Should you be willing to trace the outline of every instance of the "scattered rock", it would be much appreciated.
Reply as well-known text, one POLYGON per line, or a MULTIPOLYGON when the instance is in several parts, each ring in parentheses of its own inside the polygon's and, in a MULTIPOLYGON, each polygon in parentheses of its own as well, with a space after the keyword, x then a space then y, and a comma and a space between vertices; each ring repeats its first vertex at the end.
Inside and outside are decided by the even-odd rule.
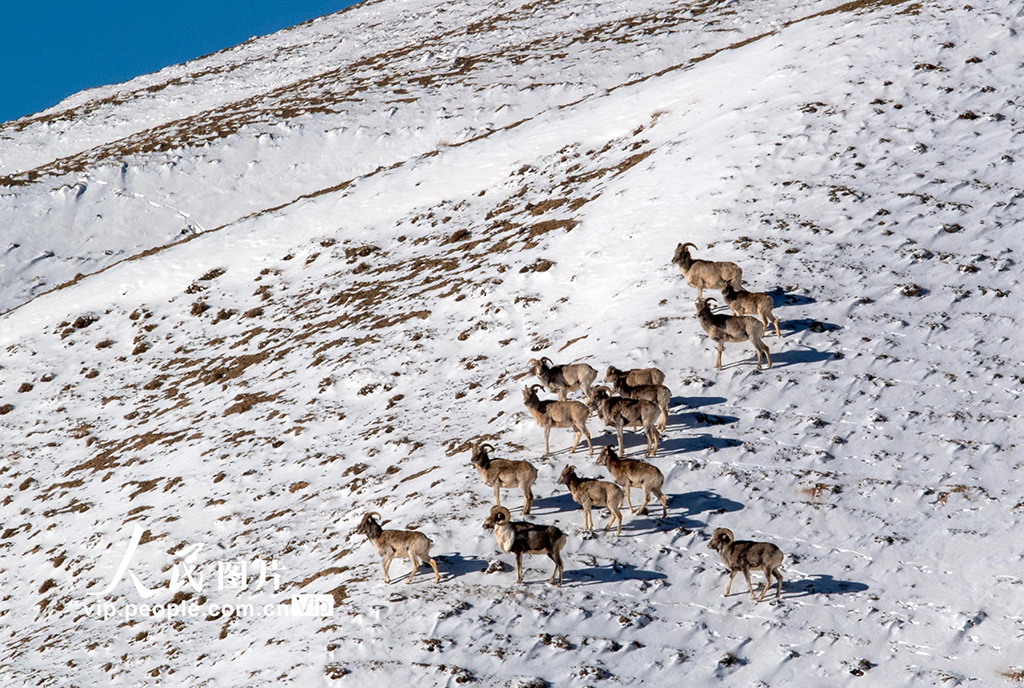
POLYGON ((906 297, 921 297, 927 294, 928 290, 916 284, 903 285, 899 292, 906 297))
POLYGON ((484 573, 489 574, 506 572, 508 569, 504 563, 500 560, 496 560, 489 562, 489 563, 485 570, 484 568, 484 573))
POLYGON ((324 673, 325 677, 331 680, 336 680, 341 678, 350 673, 350 670, 342 665, 335 663, 328 663, 324 669, 324 673))

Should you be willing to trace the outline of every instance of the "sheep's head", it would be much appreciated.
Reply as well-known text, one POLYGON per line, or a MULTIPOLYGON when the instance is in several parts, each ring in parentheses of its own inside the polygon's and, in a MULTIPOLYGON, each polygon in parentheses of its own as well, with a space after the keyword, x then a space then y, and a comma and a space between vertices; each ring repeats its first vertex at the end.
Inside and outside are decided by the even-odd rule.
POLYGON ((542 361, 535 359, 530 359, 528 363, 529 373, 536 376, 539 376, 542 369, 543 365, 542 361))
POLYGON ((528 405, 532 402, 536 402, 540 400, 537 394, 537 390, 542 388, 543 386, 534 384, 527 387, 524 387, 523 394, 524 403, 528 405))
POLYGON ((719 551, 731 544, 734 540, 734 536, 731 530, 724 528, 717 528, 707 546, 710 549, 719 551))
POLYGON ((485 468, 489 464, 490 460, 488 455, 488 451, 494 451, 494 447, 488 443, 482 443, 473 445, 470 463, 475 466, 479 466, 485 468))
POLYGON ((380 527, 378 520, 381 519, 381 515, 376 512, 370 512, 365 514, 361 521, 355 530, 353 534, 370 536, 374 529, 380 527))
POLYGON ((511 514, 507 508, 500 506, 494 506, 491 510, 490 514, 483 524, 483 528, 486 530, 491 530, 496 526, 508 523, 511 519, 511 514))
POLYGON ((558 484, 568 485, 571 477, 575 475, 575 466, 571 465, 565 467, 557 481, 557 485, 558 484))
POLYGON ((709 297, 705 299, 697 299, 695 302, 696 312, 699 316, 703 312, 710 314, 711 312, 711 307, 710 302, 717 300, 713 297, 709 297))
POLYGON ((689 252, 686 247, 692 246, 696 250, 696 245, 690 242, 678 244, 675 250, 672 261, 673 264, 680 264, 689 258, 689 252))
POLYGON ((602 450, 596 460, 596 464, 600 466, 607 466, 611 458, 613 460, 618 458, 616 452, 611 447, 606 446, 602 450))
POLYGON ((591 401, 589 405, 591 409, 596 409, 600 407, 601 403, 611 398, 611 391, 608 387, 601 385, 593 388, 592 392, 591 401))
POLYGON ((605 381, 614 381, 620 374, 621 376, 621 371, 614 366, 608 366, 604 380, 605 381))

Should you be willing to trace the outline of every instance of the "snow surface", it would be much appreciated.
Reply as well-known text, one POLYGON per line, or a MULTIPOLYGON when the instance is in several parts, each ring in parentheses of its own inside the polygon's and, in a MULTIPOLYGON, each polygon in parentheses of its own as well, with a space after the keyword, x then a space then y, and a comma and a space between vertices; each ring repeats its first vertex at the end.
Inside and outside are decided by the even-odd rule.
MULTIPOLYGON (((366 685, 371 681, 506 685, 1002 685, 1022 680, 1021 467, 1020 231, 1022 149, 1020 7, 1016 2, 815 2, 434 4, 428 2, 371 2, 207 58, 72 98, 51 111, 0 128, 2 223, 10 237, 0 284, 0 341, 1 629, 0 678, 12 685, 366 685), (670 516, 626 515, 622 537, 582 531, 583 513, 554 480, 567 463, 589 477, 605 474, 583 450, 569 457, 570 431, 552 430, 553 456, 541 457, 543 435, 521 404, 527 359, 542 355, 605 367, 661 366, 675 398, 656 463, 665 474, 670 516), (727 345, 720 373, 694 315, 693 294, 669 259, 681 241, 697 243, 697 256, 741 263, 747 287, 773 294, 784 337, 767 337, 774 367, 755 372, 749 347, 727 345), (523 586, 483 525, 493 497, 467 462, 473 441, 494 443, 497 457, 531 460, 539 470, 532 521, 559 525, 568 535, 564 586, 548 587, 549 560, 529 556, 523 586), (726 573, 707 543, 715 527, 779 545, 786 554, 782 602, 750 602, 741 579, 723 599, 726 573), (436 586, 427 570, 406 586, 407 562, 395 561, 385 586, 375 549, 352 531, 367 510, 430 536, 443 581, 436 586), (127 577, 106 594, 136 524, 146 531, 130 568, 147 587, 163 586, 191 552, 205 583, 172 598, 202 610, 196 618, 122 614, 143 600, 127 577), (304 592, 332 595, 333 617, 218 615, 209 604, 284 604, 304 592), (279 564, 279 588, 217 589, 218 563, 279 564), (102 619, 94 603, 107 603, 122 616, 102 619)), ((614 444, 595 417, 588 423, 598 445, 614 444)), ((522 497, 507 489, 502 498, 517 517, 522 497)), ((630 455, 643 455, 642 437, 630 435, 630 455)))

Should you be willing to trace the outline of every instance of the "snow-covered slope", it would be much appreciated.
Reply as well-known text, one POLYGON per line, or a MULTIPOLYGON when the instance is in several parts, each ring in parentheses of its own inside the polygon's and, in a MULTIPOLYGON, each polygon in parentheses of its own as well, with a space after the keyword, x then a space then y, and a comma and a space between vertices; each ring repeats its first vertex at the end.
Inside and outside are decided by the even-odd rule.
MULTIPOLYGON (((1021 478, 1020 231, 1019 5, 941 2, 509 3, 376 2, 116 87, 89 92, 1 130, 5 180, 0 208, 16 244, 5 257, 0 395, 3 676, 8 683, 42 685, 367 685, 371 679, 445 685, 676 685, 721 680, 727 685, 996 685, 1021 679, 1021 478), (570 461, 583 475, 604 475, 585 452, 568 456, 569 430, 552 430, 554 455, 542 458, 543 435, 521 405, 527 359, 541 355, 605 366, 661 366, 676 397, 656 463, 666 475, 670 516, 626 516, 623 536, 582 533, 583 514, 554 480, 570 461), (694 316, 693 291, 669 262, 677 242, 696 242, 699 256, 741 263, 748 288, 773 293, 784 337, 768 337, 774 367, 756 373, 745 345, 727 345, 722 372, 694 316), (482 525, 492 497, 467 462, 472 441, 490 441, 499 457, 531 460, 539 470, 532 521, 558 524, 568 535, 564 586, 547 587, 548 559, 530 556, 522 586, 482 525), (750 602, 740 581, 724 600, 725 571, 706 544, 715 527, 778 544, 787 555, 782 602, 750 602), (401 584, 408 565, 396 561, 384 586, 376 551, 352 531, 367 510, 429 534, 443 579, 401 584), (333 617, 261 614, 306 592, 332 595, 333 617), (136 524, 144 532, 128 569, 157 594, 145 600, 127 575, 108 593, 136 524), (196 616, 131 614, 132 604, 172 602, 197 609, 196 616), (219 566, 246 561, 251 583, 244 591, 218 580, 219 566), (165 584, 189 566, 205 578, 172 594, 165 584), (259 562, 276 564, 279 586, 259 581, 259 562), (253 604, 257 615, 217 613, 218 604, 253 604), (96 273, 42 295, 77 273, 96 273)), ((595 445, 614 442, 590 419, 595 445)), ((503 500, 518 514, 519 494, 507 490, 503 500)))

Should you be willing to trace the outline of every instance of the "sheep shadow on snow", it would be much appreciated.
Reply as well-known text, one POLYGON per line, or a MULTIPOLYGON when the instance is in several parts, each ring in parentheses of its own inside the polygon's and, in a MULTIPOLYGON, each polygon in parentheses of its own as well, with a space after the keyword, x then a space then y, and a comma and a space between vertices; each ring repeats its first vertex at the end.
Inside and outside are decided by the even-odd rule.
POLYGON ((659 445, 659 454, 671 455, 687 453, 709 449, 716 451, 727 448, 741 446, 742 442, 733 438, 716 437, 708 433, 692 434, 686 436, 662 439, 659 445))
POLYGON ((670 495, 670 508, 684 508, 688 517, 706 512, 720 514, 735 512, 744 508, 743 504, 727 498, 709 490, 701 490, 684 493, 670 495))
MULTIPOLYGON (((693 518, 702 513, 722 514, 738 511, 746 507, 742 504, 709 491, 696 491, 684 493, 665 493, 669 515, 663 519, 661 503, 653 496, 643 512, 630 515, 628 506, 624 499, 622 507, 624 517, 623 526, 623 534, 646 534, 672 531, 682 528, 688 530, 699 530, 706 527, 708 523, 693 518)), ((633 487, 633 506, 638 509, 643 501, 641 489, 633 487)))
MULTIPOLYGON (((546 515, 571 511, 581 509, 573 500, 567 489, 565 491, 553 494, 546 497, 537 497, 536 494, 532 505, 531 514, 525 517, 528 519, 540 510, 540 515, 546 515)), ((583 476, 586 477, 595 477, 593 476, 583 476)))
POLYGON ((667 427, 678 426, 685 428, 694 428, 721 425, 727 425, 733 423, 738 422, 739 418, 732 416, 711 414, 698 411, 686 411, 680 413, 670 414, 668 420, 667 427))
POLYGON ((580 586, 612 583, 627 580, 650 581, 667 579, 667 575, 660 572, 641 569, 628 563, 617 561, 607 565, 597 565, 581 568, 570 569, 567 565, 563 573, 563 583, 573 583, 580 586))
POLYGON ((800 348, 783 348, 778 346, 770 339, 766 338, 764 343, 768 344, 772 362, 772 368, 763 367, 760 371, 756 370, 757 357, 753 356, 725 361, 728 356, 728 346, 723 357, 722 371, 740 367, 748 367, 751 374, 768 373, 772 370, 800 364, 817 363, 833 360, 838 360, 843 357, 841 353, 818 350, 804 345, 796 345, 800 348))
MULTIPOLYGON (((863 592, 869 589, 868 585, 859 582, 838 580, 827 574, 811 574, 810 576, 797 580, 784 580, 782 587, 784 598, 803 597, 814 595, 833 595, 863 592)), ((785 575, 785 566, 782 567, 783 575, 785 575)))
MULTIPOLYGON (((709 491, 695 491, 684 493, 666 493, 669 515, 662 519, 660 502, 653 498, 643 512, 628 516, 628 507, 623 502, 623 513, 630 519, 623 524, 623 532, 633 534, 645 534, 683 529, 689 531, 705 529, 709 524, 694 517, 706 513, 719 515, 738 511, 746 507, 742 504, 709 491)), ((639 507, 642 502, 642 492, 634 487, 634 497, 640 492, 640 499, 634 500, 634 506, 639 507)))
MULTIPOLYGON (((802 319, 782 321, 780 318, 780 329, 792 333, 803 331, 809 331, 813 333, 835 332, 843 328, 839 325, 805 318, 802 319)), ((769 340, 776 338, 766 336, 764 339, 769 340)), ((784 333, 783 337, 787 336, 784 333)))
MULTIPOLYGON (((656 456, 686 453, 708 449, 716 450, 740 446, 743 442, 730 438, 715 437, 708 433, 695 434, 691 432, 681 437, 672 437, 662 436, 656 456)), ((730 416, 712 416, 705 414, 696 414, 684 413, 669 416, 667 427, 680 426, 687 428, 698 426, 702 418, 709 426, 738 422, 738 418, 730 416)), ((615 433, 612 431, 593 439, 596 455, 576 462, 569 457, 565 457, 568 463, 572 463, 585 472, 590 471, 585 466, 594 465, 599 474, 594 475, 588 474, 580 477, 599 477, 604 480, 609 480, 607 473, 597 468, 595 463, 597 452, 606 445, 618 451, 618 441, 615 433)), ((620 458, 640 459, 650 462, 655 457, 645 457, 646 439, 642 433, 626 430, 623 434, 624 453, 620 458)))
MULTIPOLYGON (((464 556, 458 552, 434 556, 443 582, 472 573, 479 573, 485 571, 490 563, 485 559, 473 556, 464 556)), ((433 582, 432 573, 428 565, 424 565, 427 572, 431 574, 429 581, 433 582)))
MULTIPOLYGON (((700 407, 720 404, 727 402, 727 398, 715 396, 703 397, 690 397, 678 396, 672 398, 670 408, 675 408, 680 406, 684 406, 690 409, 695 409, 700 407)), ((669 420, 671 421, 671 415, 669 420)))
POLYGON ((817 302, 814 298, 800 294, 790 293, 785 292, 781 287, 778 287, 765 293, 773 299, 773 308, 795 305, 807 305, 817 302))
POLYGON ((790 349, 782 350, 772 354, 773 368, 780 367, 786 367, 794 365, 812 363, 818 363, 831 360, 835 360, 842 357, 832 352, 818 350, 808 347, 803 346, 798 349, 790 349))

